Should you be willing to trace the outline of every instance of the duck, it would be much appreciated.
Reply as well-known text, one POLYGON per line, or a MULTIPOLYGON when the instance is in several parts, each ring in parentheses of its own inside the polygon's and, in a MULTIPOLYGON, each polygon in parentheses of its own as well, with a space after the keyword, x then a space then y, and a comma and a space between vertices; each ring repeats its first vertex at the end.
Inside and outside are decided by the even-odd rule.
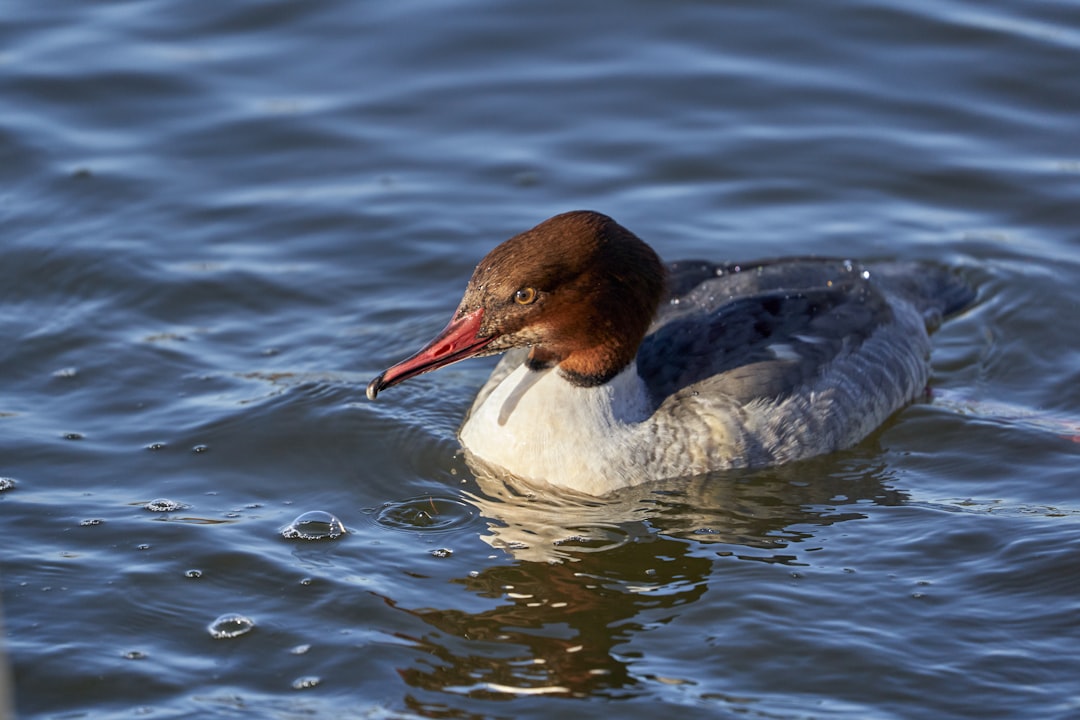
POLYGON ((369 398, 414 377, 469 358, 505 353, 469 409, 458 435, 470 466, 537 485, 599 496, 652 481, 695 476, 737 468, 768 467, 850 448, 926 390, 930 375, 931 331, 972 302, 974 291, 959 274, 934 264, 909 261, 861 263, 845 258, 791 257, 740 263, 691 260, 664 264, 652 247, 607 215, 582 209, 557 215, 499 244, 478 263, 449 322, 426 346, 373 378, 365 391, 369 398))

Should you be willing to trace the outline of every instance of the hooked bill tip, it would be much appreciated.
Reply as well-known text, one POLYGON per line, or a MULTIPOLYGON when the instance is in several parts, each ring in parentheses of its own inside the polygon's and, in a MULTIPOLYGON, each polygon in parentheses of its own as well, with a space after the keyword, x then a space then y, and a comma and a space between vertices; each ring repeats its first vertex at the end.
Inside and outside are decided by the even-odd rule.
POLYGON ((384 374, 380 374, 370 382, 366 389, 366 395, 369 400, 374 401, 383 386, 382 383, 384 374))

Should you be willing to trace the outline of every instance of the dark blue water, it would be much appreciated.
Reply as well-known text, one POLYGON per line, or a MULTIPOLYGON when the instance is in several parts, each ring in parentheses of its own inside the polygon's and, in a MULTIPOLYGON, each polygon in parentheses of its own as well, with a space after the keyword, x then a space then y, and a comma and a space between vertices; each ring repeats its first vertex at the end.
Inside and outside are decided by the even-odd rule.
POLYGON ((237 717, 478 717, 1075 718, 1080 710, 1080 124, 1080 5, 1063 2, 556 2, 43 2, 15 1, 0 16, 0 481, 2 605, 15 708, 20 718, 237 717), (787 467, 662 484, 595 501, 523 496, 474 478, 457 453, 456 427, 493 363, 466 362, 407 383, 372 405, 362 395, 370 377, 418 347, 446 322, 476 261, 497 243, 555 213, 582 207, 609 213, 668 258, 743 259, 791 254, 928 259, 957 267, 978 288, 979 302, 936 334, 932 399, 905 409, 856 449, 787 467))

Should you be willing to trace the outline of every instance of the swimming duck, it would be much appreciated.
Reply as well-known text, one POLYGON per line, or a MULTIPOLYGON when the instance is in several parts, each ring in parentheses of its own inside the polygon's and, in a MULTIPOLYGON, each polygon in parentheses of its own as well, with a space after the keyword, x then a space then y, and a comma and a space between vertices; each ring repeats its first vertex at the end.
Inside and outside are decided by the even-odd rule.
POLYGON ((652 480, 695 475, 728 468, 772 466, 853 446, 925 390, 929 375, 930 333, 947 316, 970 304, 974 293, 963 280, 942 267, 912 262, 861 264, 850 260, 798 257, 736 264, 684 261, 665 266, 650 246, 605 214, 577 210, 555 216, 497 246, 477 266, 449 323, 428 345, 374 378, 367 388, 368 399, 405 380, 467 358, 507 352, 477 396, 458 434, 470 462, 537 484, 546 483, 597 496, 652 480))

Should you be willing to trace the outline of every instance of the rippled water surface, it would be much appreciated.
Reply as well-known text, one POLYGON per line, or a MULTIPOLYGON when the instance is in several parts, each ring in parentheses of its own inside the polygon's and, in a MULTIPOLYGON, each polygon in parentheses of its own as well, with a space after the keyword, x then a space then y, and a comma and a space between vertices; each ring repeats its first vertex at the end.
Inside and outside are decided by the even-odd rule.
POLYGON ((35 2, 15 0, 0 17, 0 508, 5 534, 0 576, 14 707, 20 717, 429 717, 1074 718, 1080 716, 1080 140, 1080 5, 1062 0, 774 3, 536 2, 35 2), (781 468, 669 482, 602 499, 535 496, 471 474, 458 453, 455 429, 493 362, 464 362, 365 401, 364 384, 443 326, 477 260, 499 241, 557 212, 583 207, 610 213, 668 258, 742 259, 790 254, 927 259, 956 266, 978 288, 979 302, 936 334, 932 398, 901 411, 880 431, 851 451, 781 468))

